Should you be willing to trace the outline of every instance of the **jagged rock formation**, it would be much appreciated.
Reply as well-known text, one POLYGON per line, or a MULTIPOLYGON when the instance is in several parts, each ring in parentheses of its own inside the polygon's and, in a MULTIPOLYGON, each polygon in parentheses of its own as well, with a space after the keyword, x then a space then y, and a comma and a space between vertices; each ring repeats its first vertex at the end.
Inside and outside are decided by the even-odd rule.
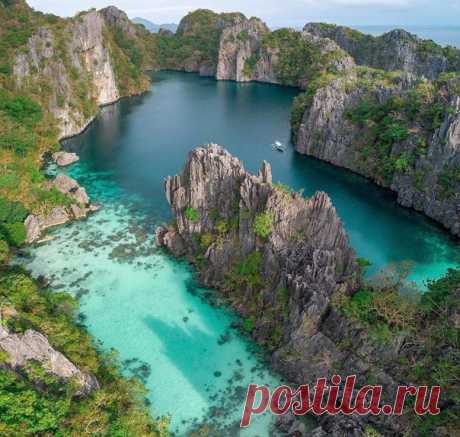
POLYGON ((218 80, 255 81, 299 87, 308 91, 295 100, 291 116, 293 138, 298 152, 308 154, 357 172, 398 193, 398 202, 403 206, 414 208, 444 225, 455 235, 459 235, 460 183, 456 114, 458 110, 458 89, 453 78, 460 69, 460 51, 451 47, 443 48, 430 41, 422 40, 402 30, 393 31, 380 37, 372 37, 345 27, 321 24, 307 24, 302 33, 288 28, 271 32, 261 20, 232 13, 232 19, 219 19, 209 11, 198 11, 185 17, 176 36, 169 36, 159 41, 169 41, 168 67, 200 72, 203 75, 215 76, 218 80), (451 83, 435 97, 424 95, 425 115, 419 117, 428 119, 407 122, 408 138, 393 143, 380 157, 368 153, 369 145, 377 149, 378 144, 363 144, 373 130, 387 130, 384 120, 372 121, 365 128, 353 126, 347 118, 347 113, 369 98, 382 104, 393 96, 419 94, 417 87, 435 88, 444 81, 451 83), (192 53, 175 66, 171 59, 181 58, 184 52, 192 53), (420 78, 424 76, 438 81, 425 84, 420 78), (213 36, 204 41, 204 34, 213 36), (209 30, 209 21, 215 26, 209 30), (403 74, 392 70, 403 70, 403 74), (216 50, 217 65, 214 60, 216 50))
POLYGON ((122 96, 133 94, 146 90, 148 86, 148 79, 141 74, 135 82, 124 85, 125 78, 117 70, 122 62, 129 63, 130 59, 119 46, 125 40, 136 46, 144 35, 139 27, 130 22, 125 13, 112 6, 101 11, 91 10, 63 23, 61 27, 57 26, 42 26, 28 40, 27 47, 16 56, 13 66, 14 78, 18 89, 25 92, 33 88, 46 86, 47 92, 42 92, 44 99, 43 104, 57 119, 61 138, 74 135, 82 131, 90 122, 95 115, 99 106, 115 102, 122 96), (122 33, 111 32, 112 27, 122 33))
MULTIPOLYGON (((293 384, 313 383, 318 377, 329 377, 335 373, 344 376, 356 374, 360 385, 368 384, 370 376, 383 386, 385 393, 391 397, 399 383, 407 383, 400 375, 397 364, 403 354, 404 334, 394 336, 389 342, 383 343, 371 339, 366 331, 341 313, 340 302, 357 289, 359 274, 356 262, 345 232, 333 206, 326 193, 317 193, 308 200, 284 187, 272 184, 270 165, 264 162, 258 175, 252 175, 245 171, 240 161, 216 144, 192 150, 181 174, 166 179, 165 186, 166 195, 176 219, 174 225, 157 228, 157 243, 178 256, 185 256, 198 267, 200 280, 206 285, 218 288, 245 319, 244 328, 271 352, 271 365, 293 384)), ((402 435, 408 422, 400 417, 323 415, 319 419, 322 429, 316 429, 312 435, 363 436, 370 424, 385 435, 402 435)), ((279 423, 280 430, 300 430, 299 426, 287 418, 279 423)))
POLYGON ((30 329, 21 334, 12 333, 0 322, 0 349, 4 351, 8 354, 7 364, 13 369, 24 367, 27 363, 32 361, 37 362, 48 372, 64 380, 73 380, 78 384, 79 388, 76 395, 87 395, 92 391, 99 388, 98 382, 94 376, 83 372, 70 361, 62 354, 51 346, 46 336, 36 331, 30 329))
POLYGON ((458 70, 460 66, 460 51, 452 47, 444 48, 436 44, 432 41, 420 39, 415 35, 401 29, 394 30, 377 37, 364 34, 351 28, 320 23, 308 23, 303 30, 319 37, 332 39, 344 50, 353 56, 357 64, 392 71, 400 70, 435 80, 442 72, 458 70))
POLYGON ((277 54, 275 50, 265 49, 262 48, 262 42, 263 36, 270 32, 269 28, 262 21, 257 18, 252 18, 249 20, 244 20, 223 30, 220 41, 219 56, 216 77, 219 80, 234 80, 239 82, 243 82, 255 80, 273 83, 278 83, 273 68, 277 54))
POLYGON ((304 88, 322 72, 327 71, 341 72, 350 69, 354 64, 353 60, 332 41, 328 39, 318 37, 305 32, 299 32, 289 29, 283 29, 273 32, 260 20, 256 18, 242 20, 234 25, 226 28, 222 33, 219 49, 219 59, 216 76, 217 80, 234 80, 239 82, 256 81, 277 84, 284 84, 304 88))
POLYGON ((203 283, 220 289, 240 313, 248 319, 248 328, 259 342, 274 351, 272 364, 285 370, 284 351, 294 351, 298 356, 294 366, 297 372, 295 379, 311 380, 312 358, 310 340, 320 328, 324 316, 329 310, 331 297, 335 292, 350 293, 356 288, 357 269, 353 252, 349 246, 347 236, 328 196, 324 193, 316 193, 311 199, 303 199, 300 195, 273 185, 270 165, 264 162, 258 176, 247 173, 240 162, 219 146, 211 145, 191 151, 182 174, 167 179, 165 185, 166 195, 176 219, 175 227, 168 228, 162 227, 157 230, 157 242, 179 256, 186 255, 196 263, 203 283), (265 221, 265 235, 258 227, 265 221))
POLYGON ((43 232, 48 228, 64 224, 72 220, 85 218, 91 212, 97 211, 98 207, 90 204, 90 201, 85 189, 78 184, 75 180, 65 175, 59 174, 49 185, 49 189, 55 188, 61 193, 65 195, 70 199, 71 203, 65 206, 55 206, 49 214, 39 215, 29 215, 24 222, 27 233, 27 242, 31 243, 39 239, 43 232))
POLYGON ((450 80, 439 92, 439 98, 429 84, 421 82, 411 75, 394 75, 389 79, 375 80, 370 72, 365 74, 339 78, 318 90, 307 105, 297 137, 296 150, 357 172, 396 192, 400 204, 420 211, 442 224, 455 235, 460 236, 460 135, 459 126, 460 108, 458 79, 450 80), (414 94, 425 89, 436 97, 424 104, 426 109, 415 109, 421 114, 407 116, 414 94), (372 119, 371 109, 366 119, 369 103, 377 108, 379 104, 394 119, 392 123, 382 120, 372 119), (364 111, 364 120, 355 124, 351 119, 355 110, 364 111), (439 109, 439 118, 435 122, 429 115, 434 107, 439 109), (384 106, 389 102, 395 105, 393 112, 384 106), (376 135, 374 126, 377 122, 381 129, 376 135), (386 143, 387 151, 382 151, 382 142, 386 143))

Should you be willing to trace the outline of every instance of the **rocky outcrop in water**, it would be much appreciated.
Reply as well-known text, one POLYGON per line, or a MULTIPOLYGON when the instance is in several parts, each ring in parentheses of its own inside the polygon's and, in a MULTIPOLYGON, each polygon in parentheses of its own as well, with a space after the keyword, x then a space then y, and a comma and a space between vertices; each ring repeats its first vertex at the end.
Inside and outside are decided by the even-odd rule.
POLYGON ((240 13, 224 13, 218 14, 210 10, 203 9, 199 9, 185 16, 180 22, 176 34, 168 33, 163 33, 159 35, 157 41, 157 50, 161 67, 164 68, 190 72, 196 72, 203 76, 215 76, 218 62, 218 51, 219 43, 222 33, 227 27, 235 25, 247 19, 240 13))
POLYGON ((90 213, 96 211, 98 207, 90 204, 90 201, 85 189, 78 184, 75 180, 65 175, 60 174, 49 184, 48 189, 55 189, 66 196, 69 200, 68 204, 54 207, 49 213, 38 215, 30 215, 25 219, 25 224, 27 235, 27 242, 31 243, 38 240, 46 229, 56 226, 64 224, 72 220, 85 218, 90 213))
POLYGON ((78 161, 79 159, 78 155, 75 153, 71 153, 63 151, 53 153, 52 157, 58 166, 63 167, 70 165, 78 161))
POLYGON ((157 228, 157 242, 177 256, 187 256, 198 268, 201 281, 206 285, 218 288, 246 319, 245 327, 258 342, 271 350, 273 366, 294 382, 312 381, 318 375, 326 375, 332 371, 332 361, 311 359, 326 354, 334 354, 334 343, 323 330, 324 322, 331 317, 331 300, 333 295, 353 293, 358 284, 358 269, 355 258, 340 220, 328 196, 320 191, 308 200, 282 186, 273 185, 270 165, 264 162, 258 175, 248 174, 239 161, 218 145, 209 145, 192 151, 181 174, 168 178, 165 183, 166 195, 176 219, 174 226, 157 228))
MULTIPOLYGON (((201 283, 218 289, 244 318, 244 329, 270 352, 271 366, 295 385, 315 382, 320 377, 330 378, 334 374, 341 375, 343 382, 348 375, 358 375, 357 387, 372 383, 383 386, 385 400, 390 399, 399 384, 409 384, 399 363, 422 352, 405 344, 407 332, 396 333, 383 342, 368 334, 368 330, 344 313, 343 305, 359 286, 360 271, 339 218, 326 193, 318 193, 306 200, 283 185, 273 184, 270 166, 266 161, 257 175, 249 174, 238 160, 216 144, 192 150, 181 174, 166 179, 165 192, 175 218, 174 224, 156 229, 157 243, 177 256, 184 256, 196 265, 201 283)), ((410 427, 407 417, 323 415, 319 419, 321 427, 309 433, 290 416, 278 422, 278 435, 301 435, 366 436, 375 428, 383 435, 400 436, 410 427)))
POLYGON ((268 34, 270 31, 266 25, 256 17, 249 20, 244 20, 223 30, 220 41, 219 56, 216 77, 219 80, 234 80, 240 82, 256 80, 263 82, 277 83, 277 81, 273 66, 276 61, 277 54, 275 50, 264 49, 262 41, 264 35, 268 34))
POLYGON ((74 74, 84 80, 90 80, 92 84, 92 94, 84 97, 90 99, 94 98, 98 106, 116 101, 120 97, 110 56, 104 40, 103 31, 105 26, 103 17, 96 10, 82 15, 76 20, 71 22, 64 31, 67 37, 66 41, 65 54, 57 46, 57 36, 51 29, 43 28, 31 37, 28 43, 27 51, 18 55, 15 62, 14 71, 15 78, 19 87, 26 87, 38 80, 45 78, 52 88, 52 94, 49 99, 49 108, 59 121, 61 136, 66 137, 80 132, 88 123, 94 114, 86 112, 83 107, 74 107, 74 94, 78 91, 73 88, 74 79, 69 75, 74 74))
POLYGON ((30 329, 22 333, 12 333, 0 322, 0 349, 8 354, 7 365, 14 369, 23 368, 29 362, 37 362, 49 373, 58 377, 64 380, 71 380, 75 381, 79 388, 76 395, 87 395, 92 391, 99 388, 98 382, 94 376, 83 372, 70 361, 62 354, 51 346, 46 336, 36 331, 30 329))
POLYGON ((442 72, 459 70, 460 65, 460 51, 452 47, 444 48, 429 40, 424 40, 402 29, 394 30, 377 37, 364 34, 351 28, 320 23, 309 23, 304 27, 304 31, 320 37, 332 39, 344 50, 353 56, 357 64, 392 71, 400 70, 431 79, 437 78, 442 72))
POLYGON ((460 236, 460 134, 459 127, 460 107, 458 91, 459 79, 453 79, 437 91, 432 84, 418 80, 409 74, 395 75, 377 81, 371 72, 358 75, 339 78, 318 90, 307 105, 297 137, 296 150, 359 173, 396 192, 398 203, 422 212, 445 226, 455 235, 460 236), (379 109, 385 112, 386 118, 379 117, 379 109), (437 114, 433 119, 433 107, 437 114))

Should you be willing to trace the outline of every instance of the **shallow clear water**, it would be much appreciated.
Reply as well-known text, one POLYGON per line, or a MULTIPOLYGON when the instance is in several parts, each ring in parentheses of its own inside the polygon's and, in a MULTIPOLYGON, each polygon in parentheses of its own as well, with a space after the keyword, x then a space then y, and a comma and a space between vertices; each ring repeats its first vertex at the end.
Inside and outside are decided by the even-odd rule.
MULTIPOLYGON (((96 122, 83 134, 67 142, 65 147, 79 151, 82 160, 68 171, 86 187, 93 201, 103 204, 102 210, 88 219, 53 231, 56 240, 30 250, 30 254, 20 261, 37 274, 46 274, 55 289, 66 289, 79 296, 87 326, 105 348, 117 348, 128 371, 143 377, 149 390, 153 414, 173 414, 172 427, 181 436, 197 422, 207 421, 221 429, 217 435, 238 435, 235 426, 240 414, 246 386, 250 382, 273 384, 278 382, 277 377, 267 372, 252 344, 240 336, 232 327, 236 316, 225 310, 209 304, 216 299, 215 293, 198 288, 187 265, 173 260, 154 248, 153 235, 155 225, 171 218, 163 191, 163 178, 182 169, 188 151, 198 145, 212 141, 222 144, 242 160, 250 171, 257 171, 263 158, 271 162, 275 179, 299 189, 304 188, 307 196, 317 190, 325 190, 331 195, 358 255, 372 260, 374 272, 391 262, 409 260, 416 264, 411 278, 420 282, 429 277, 437 277, 454 264, 458 248, 446 233, 421 216, 397 206, 389 193, 379 189, 362 178, 313 159, 295 154, 290 147, 286 153, 273 152, 270 145, 276 140, 289 143, 289 110, 296 90, 268 85, 220 82, 190 74, 164 72, 156 74, 151 92, 103 109, 96 122)), ((261 417, 246 435, 267 435, 269 417, 261 417)))

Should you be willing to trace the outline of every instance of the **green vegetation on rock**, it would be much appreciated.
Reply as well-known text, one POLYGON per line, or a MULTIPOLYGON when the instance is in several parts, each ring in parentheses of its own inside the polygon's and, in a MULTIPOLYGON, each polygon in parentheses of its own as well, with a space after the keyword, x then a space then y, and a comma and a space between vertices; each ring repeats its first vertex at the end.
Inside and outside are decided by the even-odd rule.
POLYGON ((351 320, 359 324, 367 333, 371 339, 377 342, 390 343, 398 338, 404 338, 404 344, 416 346, 400 352, 400 364, 397 371, 407 380, 420 385, 428 386, 441 385, 441 414, 437 416, 414 417, 416 427, 422 436, 432 435, 434 428, 441 426, 445 428, 448 434, 458 428, 460 421, 460 382, 458 376, 460 372, 460 327, 454 322, 460 311, 460 269, 450 269, 443 278, 427 282, 428 290, 424 293, 405 293, 399 291, 400 280, 388 282, 379 287, 371 286, 363 289, 351 297, 347 297, 339 303, 338 310, 351 320))
POLYGON ((198 70, 200 65, 205 64, 213 66, 217 66, 220 36, 224 27, 237 21, 245 17, 241 14, 237 13, 226 13, 218 14, 212 11, 204 9, 199 9, 190 13, 182 19, 175 35, 158 35, 156 41, 156 51, 159 63, 163 68, 184 69, 198 70))
POLYGON ((199 213, 195 208, 191 207, 187 207, 185 210, 185 216, 187 219, 188 220, 192 222, 196 222, 198 221, 200 217, 199 213))
MULTIPOLYGON (((3 364, 0 370, 0 434, 5 435, 35 436, 40 435, 123 435, 168 436, 166 419, 155 421, 150 418, 145 400, 145 393, 139 381, 121 377, 120 364, 116 356, 98 351, 86 330, 77 321, 78 304, 68 293, 58 293, 43 289, 21 269, 3 267, 0 278, 0 303, 2 307, 3 321, 10 331, 21 333, 28 329, 36 330, 46 335, 51 345, 62 353, 82 370, 95 375, 101 387, 87 396, 76 396, 76 386, 70 383, 62 383, 43 369, 38 363, 30 362, 22 369, 13 370, 3 364)), ((3 362, 7 361, 7 356, 2 356, 3 362)))
POLYGON ((281 29, 264 35, 262 44, 266 47, 275 48, 279 50, 279 59, 275 66, 275 72, 278 79, 285 85, 298 86, 301 80, 309 80, 319 74, 321 58, 319 50, 317 46, 308 42, 303 38, 301 33, 290 29, 281 29))
MULTIPOLYGON (((3 321, 11 332, 22 333, 28 329, 33 329, 47 336, 51 345, 84 371, 94 374, 101 387, 87 396, 78 396, 73 382, 58 381, 37 363, 29 362, 22 368, 12 369, 8 364, 8 355, 0 349, 0 434, 28 436, 47 435, 167 436, 167 420, 152 420, 145 399, 145 391, 139 381, 122 377, 120 364, 115 356, 100 352, 84 327, 77 318, 77 302, 66 293, 56 293, 43 289, 22 270, 4 266, 10 256, 10 248, 21 246, 27 237, 23 222, 29 213, 47 214, 56 206, 67 206, 70 200, 50 184, 41 170, 43 153, 57 150, 60 131, 56 108, 67 111, 72 122, 77 115, 87 121, 96 114, 98 106, 92 73, 78 70, 72 61, 72 56, 85 66, 82 54, 72 52, 70 47, 72 26, 82 22, 84 14, 70 20, 34 11, 22 0, 1 0, 0 8, 0 304, 3 321), (19 56, 24 57, 22 63, 29 72, 20 80, 19 75, 13 75, 13 68, 19 56), (28 61, 32 49, 40 51, 47 49, 53 55, 40 57, 38 65, 28 61), (54 77, 50 72, 59 71, 59 78, 54 77)), ((118 29, 106 26, 104 30, 104 44, 109 50, 113 64, 119 93, 123 96, 141 92, 148 88, 148 80, 142 70, 153 66, 153 36, 137 28, 134 35, 128 36, 118 29)))
POLYGON ((273 217, 268 211, 263 213, 259 214, 255 217, 254 224, 253 228, 256 235, 263 239, 267 239, 272 232, 273 226, 273 217))

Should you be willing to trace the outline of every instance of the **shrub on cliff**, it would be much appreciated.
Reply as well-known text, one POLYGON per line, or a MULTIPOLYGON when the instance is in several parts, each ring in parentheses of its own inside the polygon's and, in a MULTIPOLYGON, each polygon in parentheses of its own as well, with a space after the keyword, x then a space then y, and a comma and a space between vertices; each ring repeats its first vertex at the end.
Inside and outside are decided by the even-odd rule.
POLYGON ((415 427, 421 435, 432 435, 435 428, 441 426, 446 429, 448 435, 458 428, 460 421, 460 381, 458 377, 460 373, 460 329, 456 321, 460 312, 460 269, 449 269, 444 278, 427 282, 427 292, 407 295, 399 291, 398 285, 381 287, 371 286, 360 291, 351 297, 347 297, 338 305, 338 309, 347 317, 360 325, 373 341, 390 342, 401 334, 405 346, 399 350, 399 363, 393 363, 390 372, 396 372, 398 378, 425 386, 439 385, 442 387, 440 404, 441 414, 436 416, 415 417, 415 427))
POLYGON ((277 48, 279 51, 279 59, 275 66, 275 72, 278 78, 283 84, 297 86, 301 79, 312 79, 320 70, 320 53, 319 48, 303 39, 301 33, 290 29, 281 29, 264 35, 263 40, 263 45, 267 47, 277 48))
POLYGON ((195 208, 191 207, 187 207, 185 210, 184 214, 188 221, 194 222, 198 221, 200 217, 199 214, 199 213, 195 208))
POLYGON ((255 217, 253 229, 255 234, 261 238, 264 239, 268 238, 272 232, 273 226, 273 216, 267 212, 259 214, 255 217))

